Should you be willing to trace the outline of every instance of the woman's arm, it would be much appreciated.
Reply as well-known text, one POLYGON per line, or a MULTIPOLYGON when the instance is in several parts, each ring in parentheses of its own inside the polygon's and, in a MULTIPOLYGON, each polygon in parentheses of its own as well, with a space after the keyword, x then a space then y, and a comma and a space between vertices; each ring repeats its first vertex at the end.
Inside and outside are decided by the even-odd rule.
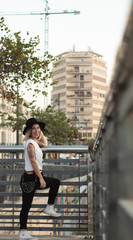
POLYGON ((27 147, 28 155, 33 168, 33 169, 38 177, 40 181, 40 186, 41 188, 45 188, 46 187, 46 183, 43 178, 41 174, 37 164, 36 161, 35 148, 32 143, 29 143, 27 147))

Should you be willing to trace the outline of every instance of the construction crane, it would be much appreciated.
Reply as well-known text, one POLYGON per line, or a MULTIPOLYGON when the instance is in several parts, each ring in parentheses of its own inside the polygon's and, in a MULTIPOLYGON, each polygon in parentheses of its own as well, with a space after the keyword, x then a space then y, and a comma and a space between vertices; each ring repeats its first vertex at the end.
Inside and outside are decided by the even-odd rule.
POLYGON ((75 11, 77 10, 71 11, 67 11, 67 10, 60 12, 49 12, 48 0, 44 0, 45 6, 45 11, 43 12, 26 12, 10 13, 6 13, 0 12, 0 16, 13 16, 17 15, 15 16, 30 15, 45 15, 45 23, 44 38, 44 52, 48 52, 49 48, 49 43, 48 45, 49 41, 49 15, 56 14, 72 14, 79 15, 80 13, 80 11, 75 11))
MULTIPOLYGON (((43 0, 45 5, 45 7, 44 12, 25 12, 9 13, 8 12, 6 13, 0 12, 0 16, 16 16, 29 15, 33 16, 38 15, 43 15, 41 16, 45 15, 44 30, 44 52, 48 52, 49 50, 49 15, 60 14, 70 14, 79 15, 80 13, 81 12, 76 10, 72 11, 68 11, 66 10, 59 12, 49 12, 48 0, 43 0)), ((45 106, 45 102, 46 100, 44 96, 44 98, 44 104, 45 106)))

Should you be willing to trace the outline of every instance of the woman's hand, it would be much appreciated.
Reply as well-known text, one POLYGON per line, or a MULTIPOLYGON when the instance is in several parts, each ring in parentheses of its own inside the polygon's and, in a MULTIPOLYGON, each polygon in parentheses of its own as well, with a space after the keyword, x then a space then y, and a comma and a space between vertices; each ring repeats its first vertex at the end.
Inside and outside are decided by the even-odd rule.
POLYGON ((40 137, 38 138, 38 142, 37 142, 40 147, 44 147, 47 146, 47 141, 45 137, 42 132, 41 130, 40 137))
POLYGON ((45 188, 46 187, 46 183, 43 178, 42 176, 40 179, 40 188, 45 188))

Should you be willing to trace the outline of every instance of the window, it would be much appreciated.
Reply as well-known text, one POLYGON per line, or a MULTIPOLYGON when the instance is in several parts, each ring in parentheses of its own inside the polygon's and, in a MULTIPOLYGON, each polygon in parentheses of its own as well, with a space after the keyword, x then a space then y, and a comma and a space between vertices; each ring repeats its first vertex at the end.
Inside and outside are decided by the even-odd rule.
POLYGON ((76 97, 79 96, 79 92, 75 92, 75 95, 76 97))
POLYGON ((79 104, 79 100, 77 98, 75 101, 75 105, 78 105, 79 104))
POLYGON ((84 68, 82 68, 82 72, 84 72, 84 68))
POLYGON ((75 109, 75 113, 79 113, 79 107, 76 107, 75 109))
POLYGON ((80 116, 80 121, 84 121, 84 116, 80 116))
POLYGON ((92 133, 88 133, 88 137, 91 137, 92 135, 92 133))
POLYGON ((84 100, 80 100, 80 105, 84 105, 84 100))
POLYGON ((82 59, 82 62, 84 62, 84 59, 82 59))
POLYGON ((79 67, 75 67, 75 72, 79 72, 79 67))
POLYGON ((80 108, 80 111, 84 111, 84 108, 80 108))
POLYGON ((76 81, 75 85, 77 88, 79 86, 77 82, 76 81))
POLYGON ((84 83, 80 83, 80 88, 84 88, 84 83))
POLYGON ((92 96, 91 92, 87 92, 87 96, 92 96))
POLYGON ((87 137, 87 133, 83 133, 83 137, 87 137))
POLYGON ((84 96, 84 92, 80 92, 80 96, 83 97, 84 96))
POLYGON ((79 76, 78 75, 74 75, 73 78, 79 78, 79 76))
POLYGON ((84 80, 84 75, 80 75, 80 80, 84 80))
POLYGON ((105 97, 105 94, 100 93, 100 97, 105 97))

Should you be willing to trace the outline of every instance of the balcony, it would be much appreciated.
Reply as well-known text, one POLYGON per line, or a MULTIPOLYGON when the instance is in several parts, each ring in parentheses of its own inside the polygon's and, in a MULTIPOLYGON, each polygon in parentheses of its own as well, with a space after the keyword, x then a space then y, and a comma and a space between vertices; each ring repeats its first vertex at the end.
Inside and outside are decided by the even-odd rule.
MULTIPOLYGON (((80 98, 78 97, 83 98, 92 98, 92 94, 91 93, 89 94, 84 94, 86 95, 81 94, 77 94, 73 95, 75 94, 69 95, 66 96, 69 98, 80 98)), ((81 92, 81 89, 80 90, 81 92)))
POLYGON ((84 72, 83 72, 79 69, 78 71, 73 69, 74 70, 67 70, 66 73, 69 74, 78 74, 76 73, 83 74, 92 74, 92 70, 84 70, 84 72))
POLYGON ((79 90, 80 88, 80 86, 67 86, 67 90, 79 90))
POLYGON ((93 105, 89 103, 84 103, 78 102, 80 103, 75 103, 77 104, 73 103, 69 104, 71 103, 67 103, 67 106, 70 107, 81 106, 79 107, 83 106, 83 107, 88 105, 89 106, 93 105))
MULTIPOLYGON (((60 179, 61 183, 55 206, 62 215, 59 219, 57 219, 47 216, 43 213, 43 209, 45 208, 48 196, 48 190, 37 190, 34 199, 32 207, 29 215, 28 226, 28 230, 34 235, 38 235, 40 239, 44 235, 58 236, 60 234, 64 236, 69 234, 70 235, 78 233, 85 235, 92 235, 92 213, 90 214, 92 210, 92 203, 89 199, 88 196, 91 190, 91 183, 88 182, 88 177, 92 170, 92 166, 90 163, 90 157, 88 151, 88 146, 47 146, 46 148, 42 148, 44 155, 43 169, 47 176, 53 176, 60 179), (66 156, 64 157, 59 157, 59 154, 66 156), (89 226, 87 225, 89 220, 89 226)), ((24 169, 23 146, 0 146, 0 218, 0 237, 6 234, 10 235, 10 239, 17 239, 17 235, 19 230, 19 214, 21 207, 21 191, 19 185, 20 177, 24 169), (14 230, 16 234, 14 236, 14 230)), ((80 239, 76 235, 71 238, 74 239, 80 239)))
POLYGON ((70 66, 74 66, 81 65, 81 66, 92 65, 92 61, 91 60, 89 61, 81 61, 83 62, 79 61, 75 61, 71 62, 73 61, 69 62, 66 62, 66 64, 70 66))
POLYGON ((87 91, 91 91, 92 89, 92 87, 86 87, 85 83, 83 87, 80 86, 80 82, 79 85, 67 86, 67 90, 73 90, 77 91, 75 90, 85 91, 83 90, 87 91))
POLYGON ((87 78, 83 80, 79 80, 81 79, 76 77, 77 78, 75 78, 74 76, 70 78, 65 79, 67 80, 67 83, 79 83, 80 85, 81 81, 83 83, 91 83, 92 81, 92 79, 89 79, 87 78))

